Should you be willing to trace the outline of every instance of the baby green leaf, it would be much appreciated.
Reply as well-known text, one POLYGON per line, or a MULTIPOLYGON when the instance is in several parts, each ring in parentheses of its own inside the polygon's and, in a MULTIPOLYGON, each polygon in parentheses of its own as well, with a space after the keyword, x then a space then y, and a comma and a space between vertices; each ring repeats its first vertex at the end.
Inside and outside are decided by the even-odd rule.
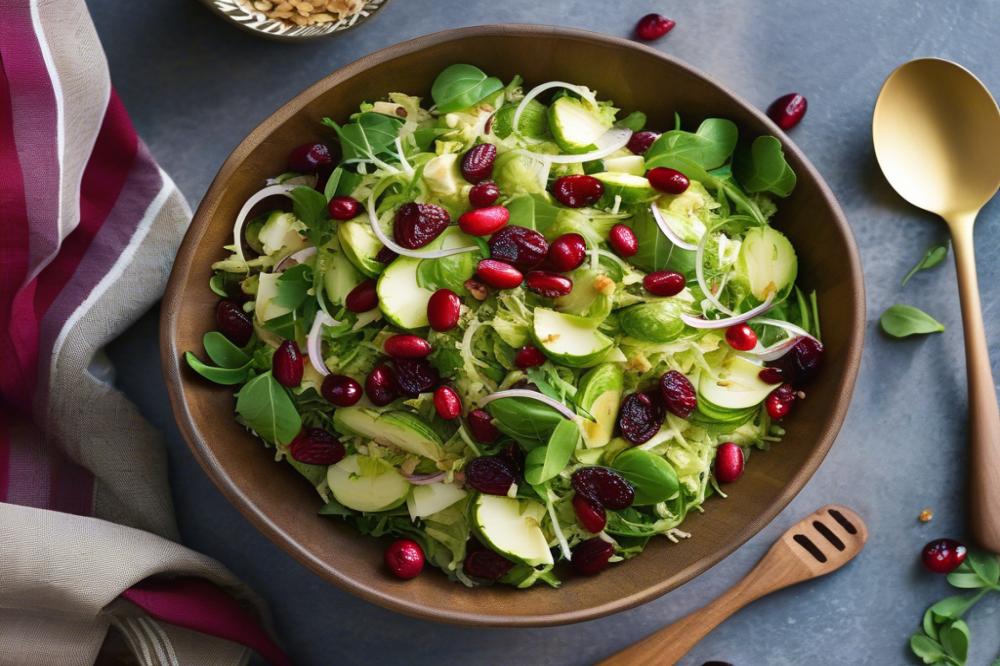
POLYGON ((629 114, 617 122, 615 126, 626 128, 635 132, 642 130, 646 123, 647 117, 643 112, 638 111, 634 111, 629 114))
POLYGON ((703 172, 723 165, 733 153, 738 139, 738 129, 732 121, 716 118, 709 118, 702 122, 696 132, 692 133, 677 129, 664 133, 654 142, 645 155, 647 168, 666 166, 680 170, 690 178, 701 180, 703 172), (688 167, 697 166, 697 170, 688 167))
POLYGON ((225 288, 225 278, 219 274, 215 274, 210 278, 209 283, 210 289, 216 294, 223 298, 228 298, 229 295, 225 288))
POLYGON ((983 581, 988 585, 996 585, 1000 580, 1000 558, 992 554, 980 551, 970 551, 964 564, 968 565, 970 569, 980 576, 983 581))
POLYGON ((243 367, 235 368, 222 368, 207 365, 198 359, 195 355, 190 352, 186 352, 184 357, 189 366, 200 375, 206 379, 220 385, 234 385, 239 384, 245 381, 248 375, 249 363, 243 367))
POLYGON ((313 287, 313 270, 308 264, 298 264, 282 272, 276 283, 276 293, 273 299, 275 303, 293 310, 297 309, 307 298, 309 289, 313 287))
POLYGON ((527 455, 525 461, 525 480, 533 486, 542 484, 555 477, 568 463, 579 442, 580 437, 579 428, 574 420, 562 419, 556 426, 549 438, 546 446, 533 449, 527 455))
POLYGON ((282 444, 289 444, 302 428, 301 418, 286 390, 275 380, 269 371, 254 378, 243 387, 237 395, 236 411, 242 418, 246 425, 267 441, 282 444))
POLYGON ((402 120, 393 117, 371 112, 360 113, 356 121, 342 126, 328 118, 323 119, 324 124, 334 129, 339 137, 344 161, 372 161, 389 150, 393 145, 403 124, 402 120))
POLYGON ((945 331, 944 325, 917 308, 907 305, 897 304, 888 308, 881 316, 880 323, 884 332, 893 337, 901 338, 919 334, 926 334, 945 331))
POLYGON ((487 97, 503 89, 503 83, 497 78, 488 76, 476 66, 465 64, 455 64, 448 67, 439 74, 432 85, 431 95, 440 113, 447 113, 460 110, 472 106, 487 97))
POLYGON ((748 149, 739 151, 734 159, 733 170, 737 179, 748 192, 769 192, 782 197, 789 196, 796 184, 796 175, 786 161, 780 140, 773 136, 761 136, 756 138, 748 149))
POLYGON ((305 224, 307 228, 306 233, 313 244, 318 247, 322 245, 328 240, 331 229, 331 224, 327 212, 327 199, 323 194, 310 187, 301 186, 295 188, 288 195, 293 201, 293 212, 296 218, 305 224))
POLYGON ((205 334, 203 338, 203 345, 207 354, 212 361, 223 368, 240 368, 246 366, 251 360, 249 355, 225 337, 221 332, 212 331, 205 334))
POLYGON ((965 589, 976 589, 984 586, 984 581, 977 573, 956 571, 948 574, 947 579, 952 586, 965 589))
POLYGON ((919 271, 929 269, 941 263, 947 255, 949 246, 948 242, 943 242, 930 247, 922 258, 907 274, 901 282, 901 286, 905 286, 908 281, 919 271))
POLYGON ((675 495, 679 488, 678 476, 672 466, 662 457, 640 449, 630 449, 617 456, 610 465, 622 474, 635 488, 635 496, 634 505, 639 506, 656 504, 666 500, 675 495))
POLYGON ((922 633, 917 633, 910 637, 910 647, 914 654, 921 659, 926 664, 936 664, 945 658, 945 654, 941 644, 922 633))
POLYGON ((979 600, 975 595, 954 595, 941 600, 932 605, 928 610, 933 616, 936 622, 940 622, 945 620, 960 618, 973 605, 979 600))
POLYGON ((964 664, 967 658, 969 641, 970 637, 968 627, 963 620, 958 619, 941 628, 939 632, 939 640, 946 653, 955 658, 957 664, 964 664))
POLYGON ((488 405, 487 410, 494 419, 499 430, 517 441, 526 448, 541 446, 547 442, 555 429, 565 418, 559 412, 537 401, 524 398, 511 397, 495 400, 488 405))

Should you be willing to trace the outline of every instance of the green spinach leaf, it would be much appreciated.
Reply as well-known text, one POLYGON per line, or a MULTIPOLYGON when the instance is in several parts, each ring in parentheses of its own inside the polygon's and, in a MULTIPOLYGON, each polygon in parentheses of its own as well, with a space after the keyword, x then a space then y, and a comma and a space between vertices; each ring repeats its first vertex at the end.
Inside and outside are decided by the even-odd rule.
POLYGON ((646 168, 650 169, 659 166, 671 167, 682 171, 690 178, 701 180, 696 173, 691 173, 690 165, 706 171, 722 166, 732 154, 736 146, 738 138, 738 129, 732 121, 716 118, 708 118, 692 133, 677 129, 665 132, 651 145, 646 154, 646 168))
POLYGON ((389 152, 399 134, 404 121, 393 117, 371 112, 360 113, 355 122, 341 126, 329 118, 324 118, 322 122, 336 132, 340 141, 344 161, 373 161, 389 152))
POLYGON ((545 445, 557 426, 566 419, 559 412, 537 401, 524 398, 502 398, 489 403, 487 410, 494 419, 499 430, 527 448, 532 448, 545 445))
POLYGON ((948 255, 949 244, 946 240, 945 242, 933 245, 926 252, 919 262, 906 274, 901 283, 901 287, 906 285, 909 280, 918 272, 932 268, 940 264, 948 255))
POLYGON ((563 418, 553 430, 545 446, 536 448, 529 452, 525 460, 525 480, 534 487, 544 483, 558 475, 569 462, 580 440, 579 428, 575 421, 563 418))
POLYGON ((313 270, 308 264, 298 264, 282 272, 276 282, 276 293, 273 300, 276 304, 295 310, 304 303, 308 296, 308 292, 313 286, 313 270))
POLYGON ((312 244, 318 247, 326 243, 332 235, 332 226, 327 213, 327 199, 323 194, 310 187, 300 186, 292 190, 289 195, 293 202, 293 212, 296 218, 306 225, 306 234, 312 244))
POLYGON ((287 444, 291 442, 301 429, 302 423, 301 418, 286 390, 274 378, 269 371, 254 378, 244 386, 237 395, 236 411, 246 425, 267 441, 274 443, 287 444))
POLYGON ((888 308, 882 315, 880 319, 881 327, 886 334, 898 338, 908 337, 913 335, 943 332, 946 327, 929 315, 915 307, 901 304, 897 304, 888 308))
POLYGON ((614 458, 611 467, 621 473, 633 486, 635 490, 634 505, 639 506, 657 504, 674 496, 679 491, 679 481, 675 470, 663 457, 640 449, 628 449, 614 458))
POLYGON ((738 152, 734 159, 733 170, 736 177, 747 192, 769 192, 781 197, 787 197, 796 185, 796 175, 786 161, 780 140, 773 136, 758 136, 749 148, 738 152))
POLYGON ((626 128, 635 132, 641 131, 646 124, 647 118, 643 112, 639 111, 633 111, 623 118, 616 122, 616 126, 626 128))
POLYGON ((671 270, 681 273, 690 279, 695 275, 695 262, 696 252, 682 249, 673 244, 660 230, 648 207, 643 207, 636 210, 632 219, 627 223, 635 233, 638 243, 638 252, 628 259, 630 263, 647 272, 671 270))
POLYGON ((249 371, 249 360, 245 366, 234 368, 216 367, 207 365, 200 360, 191 352, 185 352, 184 358, 188 365, 197 373, 206 379, 220 385, 234 385, 243 383, 247 378, 249 371))
POLYGON ((250 362, 251 358, 247 353, 233 343, 221 333, 217 331, 212 331, 205 334, 203 338, 203 345, 207 354, 212 361, 223 368, 240 368, 245 366, 250 362))
POLYGON ((439 74, 432 85, 431 95, 440 113, 448 113, 470 107, 487 97, 503 89, 503 84, 497 77, 489 77, 480 69, 472 65, 464 64, 455 64, 448 67, 439 74))

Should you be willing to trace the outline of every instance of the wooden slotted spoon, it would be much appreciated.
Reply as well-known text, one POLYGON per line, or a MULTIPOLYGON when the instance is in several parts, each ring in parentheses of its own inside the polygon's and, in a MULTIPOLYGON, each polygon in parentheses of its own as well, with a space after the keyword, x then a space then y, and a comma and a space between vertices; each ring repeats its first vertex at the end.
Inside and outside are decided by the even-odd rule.
POLYGON ((740 582, 708 605, 601 662, 600 666, 667 666, 675 663, 706 635, 727 618, 751 602, 770 593, 803 581, 822 576, 837 570, 860 553, 867 539, 867 528, 862 519, 852 510, 840 505, 826 505, 797 523, 785 532, 760 561, 740 582))

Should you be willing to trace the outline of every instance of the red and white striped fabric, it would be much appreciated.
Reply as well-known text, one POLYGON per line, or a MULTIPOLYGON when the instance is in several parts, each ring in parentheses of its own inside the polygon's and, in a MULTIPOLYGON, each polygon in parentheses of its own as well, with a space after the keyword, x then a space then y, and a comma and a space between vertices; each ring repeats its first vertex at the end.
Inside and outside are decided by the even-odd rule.
POLYGON ((289 662, 262 627, 263 605, 221 565, 178 544, 161 438, 130 403, 108 383, 110 372, 101 350, 158 300, 190 213, 180 193, 140 141, 110 83, 107 64, 83 0, 0 0, 0 352, 4 361, 0 373, 0 664, 92 664, 110 626, 118 627, 141 664, 245 664, 251 648, 275 665, 289 662))

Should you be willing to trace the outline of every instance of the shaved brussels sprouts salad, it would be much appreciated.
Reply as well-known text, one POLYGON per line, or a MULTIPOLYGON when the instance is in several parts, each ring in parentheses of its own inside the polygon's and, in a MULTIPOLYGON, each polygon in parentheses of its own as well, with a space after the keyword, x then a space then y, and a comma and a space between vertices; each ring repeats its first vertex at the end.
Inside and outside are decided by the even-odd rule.
POLYGON ((556 80, 526 90, 519 76, 506 84, 471 65, 457 64, 439 73, 428 100, 398 92, 368 104, 343 122, 323 119, 329 142, 303 144, 290 153, 288 168, 248 199, 235 220, 228 256, 214 264, 210 287, 218 294, 217 329, 203 338, 208 363, 187 352, 189 367, 210 381, 236 387, 236 419, 307 479, 326 503, 320 511, 368 535, 397 537, 384 556, 391 572, 405 579, 419 574, 426 560, 462 584, 560 585, 554 567, 563 560, 578 575, 591 575, 641 552, 651 538, 684 539, 683 520, 741 477, 748 454, 780 440, 785 430, 776 422, 788 414, 823 361, 816 298, 796 287, 797 257, 788 238, 769 224, 778 198, 790 195, 796 179, 775 136, 739 141, 736 124, 708 117, 690 132, 676 114, 673 127, 647 129, 643 112, 624 113, 586 87, 556 80))

